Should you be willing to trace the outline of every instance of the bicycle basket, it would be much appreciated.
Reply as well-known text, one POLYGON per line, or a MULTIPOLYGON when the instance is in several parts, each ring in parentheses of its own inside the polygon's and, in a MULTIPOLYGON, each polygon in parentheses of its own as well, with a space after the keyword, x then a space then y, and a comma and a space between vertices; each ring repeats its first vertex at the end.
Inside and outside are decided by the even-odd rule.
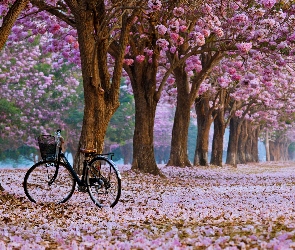
POLYGON ((38 142, 41 156, 43 160, 54 160, 56 156, 56 148, 57 144, 54 136, 48 135, 40 135, 38 138, 38 142))

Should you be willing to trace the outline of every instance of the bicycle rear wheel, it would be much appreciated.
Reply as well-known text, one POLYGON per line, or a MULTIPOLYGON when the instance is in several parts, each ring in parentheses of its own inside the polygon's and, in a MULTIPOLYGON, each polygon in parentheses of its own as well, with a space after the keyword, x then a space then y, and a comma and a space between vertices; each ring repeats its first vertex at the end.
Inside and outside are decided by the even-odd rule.
POLYGON ((104 157, 96 158, 92 161, 87 169, 87 174, 86 179, 88 192, 91 198, 95 204, 99 207, 107 207, 105 206, 114 207, 119 200, 121 193, 121 179, 120 174, 115 165, 112 161, 104 157))
POLYGON ((55 203, 62 203, 67 201, 72 195, 75 189, 76 182, 72 176, 70 171, 65 164, 60 162, 57 166, 56 161, 47 161, 43 162, 39 162, 31 167, 28 171, 25 176, 23 185, 25 193, 29 200, 33 202, 40 203, 46 203, 50 202, 55 203))

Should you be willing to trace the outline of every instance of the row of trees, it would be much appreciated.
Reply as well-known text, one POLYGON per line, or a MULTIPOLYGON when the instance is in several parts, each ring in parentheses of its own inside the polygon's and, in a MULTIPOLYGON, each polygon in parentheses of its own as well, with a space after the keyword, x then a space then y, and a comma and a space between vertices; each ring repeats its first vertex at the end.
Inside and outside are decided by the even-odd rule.
MULTIPOLYGON (((187 152, 188 132, 191 108, 194 104, 198 120, 198 137, 194 165, 208 165, 208 131, 214 120, 214 131, 211 164, 221 165, 225 127, 230 126, 230 136, 227 159, 227 163, 234 165, 243 161, 243 156, 237 156, 237 152, 246 152, 247 160, 256 161, 257 157, 246 148, 250 148, 257 152, 255 148, 260 130, 264 127, 271 129, 284 129, 293 123, 293 95, 289 94, 294 85, 292 64, 294 53, 294 33, 293 29, 295 8, 291 1, 274 1, 264 0, 256 2, 248 0, 234 1, 208 1, 204 3, 197 1, 162 1, 158 0, 140 1, 77 1, 73 0, 55 1, 32 0, 15 24, 15 28, 10 36, 10 44, 26 38, 31 39, 38 35, 49 35, 43 46, 42 51, 56 54, 55 60, 61 60, 81 66, 85 101, 83 121, 79 147, 96 147, 99 151, 103 150, 104 140, 108 124, 119 104, 119 94, 122 71, 131 84, 135 102, 135 129, 133 139, 133 154, 132 167, 141 171, 156 174, 160 173, 155 161, 154 150, 154 126, 157 103, 164 101, 175 103, 176 107, 172 132, 171 149, 168 165, 181 166, 191 166, 187 152)), ((7 9, 1 15, 6 17, 17 1, 6 1, 2 5, 7 9)), ((82 157, 77 153, 74 160, 78 170, 82 157)))

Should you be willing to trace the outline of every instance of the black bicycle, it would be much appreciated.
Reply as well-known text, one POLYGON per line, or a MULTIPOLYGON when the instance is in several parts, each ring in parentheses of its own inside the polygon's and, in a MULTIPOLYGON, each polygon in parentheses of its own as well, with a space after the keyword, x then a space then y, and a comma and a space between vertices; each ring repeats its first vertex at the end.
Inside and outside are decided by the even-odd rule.
POLYGON ((24 179, 23 185, 25 193, 30 201, 38 203, 50 202, 59 203, 64 203, 70 198, 75 190, 76 182, 78 185, 78 191, 84 192, 88 192, 93 202, 99 207, 103 207, 107 206, 114 207, 119 200, 121 193, 121 176, 119 171, 112 159, 113 153, 103 154, 97 154, 96 149, 80 149, 80 152, 84 154, 85 158, 83 162, 83 168, 81 177, 80 178, 62 151, 62 147, 64 140, 61 134, 61 130, 57 130, 56 136, 46 135, 42 135, 38 137, 38 142, 42 160, 31 167, 27 172, 24 179))

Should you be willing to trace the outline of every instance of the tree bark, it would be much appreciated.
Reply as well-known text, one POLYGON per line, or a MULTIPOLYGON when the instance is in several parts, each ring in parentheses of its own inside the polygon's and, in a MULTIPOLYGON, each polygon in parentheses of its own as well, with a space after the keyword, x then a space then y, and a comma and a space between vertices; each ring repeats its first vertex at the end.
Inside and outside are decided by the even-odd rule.
POLYGON ((257 127, 253 129, 252 130, 251 136, 252 140, 252 151, 251 156, 252 154, 252 162, 259 162, 259 155, 258 148, 258 144, 260 129, 261 128, 257 127))
POLYGON ((210 164, 222 167, 223 154, 224 136, 226 125, 225 127, 224 116, 223 112, 217 111, 218 113, 215 119, 214 120, 214 131, 212 145, 212 151, 210 164))
POLYGON ((252 146, 254 142, 253 139, 253 127, 250 121, 248 121, 247 128, 247 133, 248 135, 247 140, 245 146, 245 158, 246 162, 254 162, 254 158, 252 152, 252 146))
POLYGON ((135 106, 135 127, 133 141, 133 158, 132 169, 138 170, 142 172, 149 173, 156 175, 160 174, 160 170, 158 168, 155 160, 153 142, 153 131, 155 115, 156 108, 157 102, 155 102, 151 99, 146 98, 146 92, 143 90, 138 92, 138 88, 146 87, 143 81, 137 88, 133 88, 134 96, 136 105, 135 106))
POLYGON ((267 127, 266 130, 265 141, 266 157, 266 161, 270 161, 271 160, 270 157, 270 152, 269 137, 269 131, 267 127))
MULTIPOLYGON (((158 68, 157 55, 153 55, 152 63, 145 61, 140 63, 135 60, 133 65, 129 66, 125 66, 126 72, 128 73, 131 83, 133 91, 135 104, 135 126, 133 140, 133 154, 132 169, 156 175, 162 175, 156 163, 154 152, 154 137, 153 133, 156 109, 159 99, 156 94, 156 76, 158 68)), ((155 44, 156 40, 154 38, 151 44, 155 44)), ((133 46, 135 46, 135 42, 133 41, 133 46)))
POLYGON ((227 155, 226 164, 233 165, 231 166, 237 167, 237 155, 238 143, 238 139, 240 134, 241 126, 241 120, 237 117, 232 117, 230 121, 230 133, 228 147, 227 151, 227 155))
POLYGON ((237 159, 237 163, 244 164, 246 163, 246 143, 249 137, 248 133, 248 129, 249 123, 247 120, 244 120, 241 125, 241 130, 238 139, 238 149, 237 154, 238 158, 237 159))
POLYGON ((123 158, 124 165, 131 164, 132 162, 132 145, 133 144, 129 143, 127 144, 126 144, 122 146, 121 147, 121 151, 123 158))
POLYGON ((0 28, 0 50, 3 48, 7 40, 13 26, 18 17, 22 11, 27 5, 29 2, 29 0, 16 0, 10 8, 8 12, 4 17, 3 20, 2 25, 0 28))
POLYGON ((169 160, 167 166, 178 166, 182 167, 187 166, 191 166, 191 163, 188 158, 187 144, 188 138, 188 132, 190 117, 190 110, 192 103, 189 97, 190 95, 188 87, 188 78, 184 66, 182 67, 178 67, 175 71, 175 75, 177 86, 177 102, 172 132, 171 147, 170 155, 169 160))
MULTIPOLYGON (((227 108, 228 102, 230 99, 226 89, 220 89, 219 92, 219 101, 220 107, 216 110, 213 111, 214 121, 214 131, 212 145, 212 151, 210 164, 221 167, 223 163, 223 156, 224 136, 226 127, 229 120, 225 121, 225 109, 227 108)), ((230 117, 227 118, 230 119, 230 117)))
POLYGON ((200 96, 202 97, 196 98, 195 104, 195 108, 197 116, 197 129, 198 127, 197 134, 197 138, 195 154, 194 159, 194 165, 206 166, 210 165, 208 163, 208 156, 209 138, 209 134, 211 125, 213 121, 212 114, 212 110, 209 105, 209 93, 207 92, 200 96))
MULTIPOLYGON (((100 26, 107 17, 104 4, 104 1, 89 1, 84 5, 76 4, 71 1, 67 1, 75 18, 81 59, 81 64, 83 80, 85 107, 84 105, 84 113, 82 129, 80 138, 78 148, 82 148, 97 149, 97 152, 102 153, 104 146, 104 139, 108 124, 113 114, 119 106, 119 92, 123 61, 132 17, 128 19, 124 15, 122 18, 122 25, 120 39, 118 46, 112 78, 110 76, 108 69, 108 64, 107 57, 109 46, 109 42, 107 38, 110 34, 107 26, 100 26), (96 33, 98 29, 100 32, 96 33)), ((77 172, 81 172, 83 157, 77 149, 74 162, 74 166, 77 172)))

